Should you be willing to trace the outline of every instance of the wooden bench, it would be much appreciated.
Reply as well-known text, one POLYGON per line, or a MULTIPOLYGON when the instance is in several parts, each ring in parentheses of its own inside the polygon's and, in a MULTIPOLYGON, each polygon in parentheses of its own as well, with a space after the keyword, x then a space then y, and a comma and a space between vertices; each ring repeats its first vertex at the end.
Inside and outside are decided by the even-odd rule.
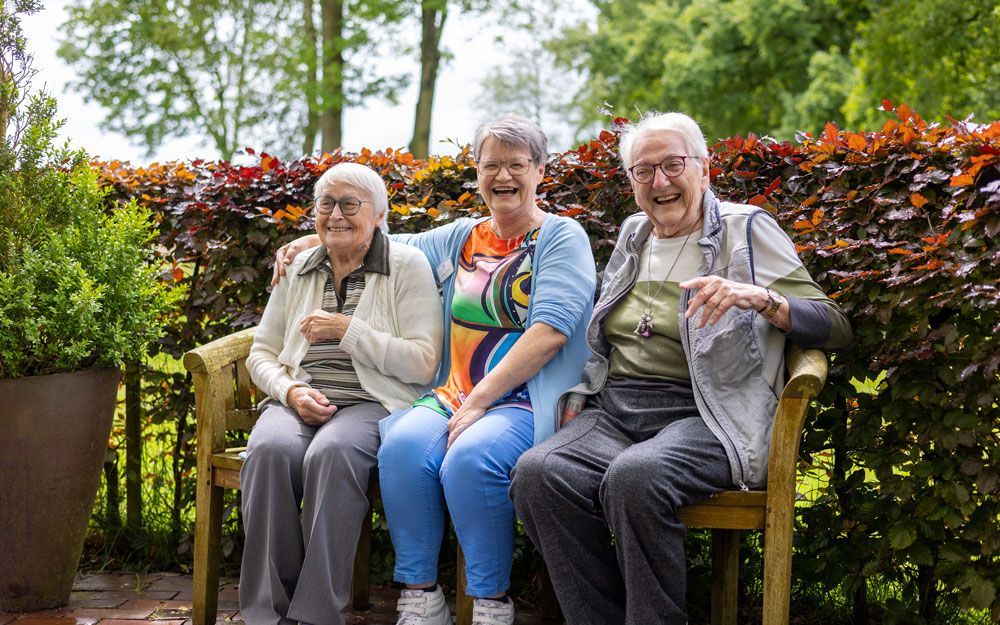
MULTIPOLYGON (((795 510, 796 467, 804 420, 810 404, 824 384, 828 365, 823 352, 802 349, 790 344, 786 352, 788 379, 777 408, 773 430, 766 491, 727 491, 681 511, 680 519, 690 528, 709 528, 713 529, 712 554, 713 566, 712 625, 736 625, 740 530, 764 530, 764 625, 787 625, 789 616, 792 534, 795 510)), ((248 432, 257 418, 253 403, 262 397, 253 386, 245 366, 255 329, 250 328, 201 346, 184 355, 184 366, 192 373, 195 389, 197 429, 197 471, 193 611, 193 625, 212 625, 216 619, 222 516, 222 495, 225 488, 239 489, 240 448, 226 448, 226 432, 235 430, 248 432)), ((371 513, 367 514, 355 557, 352 596, 353 608, 367 608, 370 563, 371 513)), ((472 599, 465 595, 464 557, 458 552, 457 625, 471 624, 472 599)), ((378 482, 374 475, 369 487, 369 501, 378 498, 378 482)))

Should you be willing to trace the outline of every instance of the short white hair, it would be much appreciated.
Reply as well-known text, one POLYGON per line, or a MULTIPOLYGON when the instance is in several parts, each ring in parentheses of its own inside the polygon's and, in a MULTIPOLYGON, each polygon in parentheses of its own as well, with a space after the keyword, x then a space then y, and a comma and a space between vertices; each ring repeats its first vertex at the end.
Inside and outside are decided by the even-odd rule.
POLYGON ((388 210, 388 199, 386 186, 384 181, 378 173, 366 166, 351 162, 341 162, 328 169, 317 181, 314 188, 314 199, 320 198, 326 188, 338 183, 348 184, 356 188, 367 191, 374 205, 377 218, 384 231, 386 227, 386 218, 388 210))
POLYGON ((649 111, 643 115, 637 123, 629 125, 621 136, 619 144, 620 156, 625 169, 630 168, 634 161, 634 147, 638 138, 651 131, 666 130, 676 132, 681 135, 689 156, 695 156, 708 161, 708 149, 706 140, 698 124, 693 118, 686 114, 678 112, 665 112, 649 111))

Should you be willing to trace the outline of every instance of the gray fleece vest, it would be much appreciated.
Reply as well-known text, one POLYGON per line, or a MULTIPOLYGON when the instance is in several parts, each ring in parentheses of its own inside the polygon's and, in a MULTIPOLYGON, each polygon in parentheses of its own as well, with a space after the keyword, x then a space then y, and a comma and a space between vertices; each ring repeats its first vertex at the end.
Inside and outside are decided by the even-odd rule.
MULTIPOLYGON (((783 386, 785 336, 755 311, 730 308, 717 324, 696 329, 699 315, 685 320, 684 312, 693 292, 683 291, 679 309, 678 322, 697 407, 706 424, 725 448, 731 467, 733 484, 743 489, 763 486, 766 482, 769 446, 778 390, 783 386)), ((608 377, 608 359, 611 347, 604 337, 604 322, 609 313, 634 285, 639 272, 638 261, 641 248, 652 229, 652 223, 640 212, 626 219, 606 269, 599 299, 587 330, 587 340, 592 352, 583 372, 582 382, 561 397, 557 414, 561 414, 570 393, 593 395, 602 389, 608 377)), ((702 238, 697 242, 703 254, 698 276, 715 275, 737 282, 755 283, 755 267, 769 260, 754 256, 750 233, 753 219, 773 219, 766 211, 750 206, 719 202, 711 192, 704 193, 702 238)))

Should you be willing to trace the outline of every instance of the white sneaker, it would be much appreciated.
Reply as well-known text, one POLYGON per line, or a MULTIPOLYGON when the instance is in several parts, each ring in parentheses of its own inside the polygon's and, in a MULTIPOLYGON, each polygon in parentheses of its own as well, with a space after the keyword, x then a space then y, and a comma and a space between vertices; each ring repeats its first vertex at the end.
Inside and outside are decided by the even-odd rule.
POLYGON ((434 591, 430 592, 419 590, 403 589, 397 603, 397 611, 399 615, 396 625, 453 625, 453 621, 441 589, 439 585, 434 591))
POLYGON ((508 597, 507 602, 489 599, 474 598, 472 624, 475 625, 513 625, 514 621, 514 605, 512 600, 508 597))

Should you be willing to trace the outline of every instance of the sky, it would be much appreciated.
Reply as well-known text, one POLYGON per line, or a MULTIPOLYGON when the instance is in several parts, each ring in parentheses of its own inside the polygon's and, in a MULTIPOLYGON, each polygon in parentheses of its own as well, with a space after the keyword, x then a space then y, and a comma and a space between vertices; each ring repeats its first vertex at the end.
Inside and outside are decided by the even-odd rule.
MULTIPOLYGON (((64 23, 67 0, 46 0, 42 11, 24 20, 23 25, 38 73, 33 84, 37 88, 42 87, 59 101, 59 115, 66 119, 62 134, 76 148, 83 148, 98 158, 125 160, 137 165, 155 161, 186 160, 197 158, 215 159, 220 155, 202 137, 190 137, 168 141, 148 156, 141 139, 131 140, 124 135, 100 129, 99 124, 105 113, 97 104, 85 102, 82 95, 71 90, 67 85, 74 73, 56 55, 59 27, 64 23)), ((478 84, 496 60, 504 58, 504 47, 496 42, 489 24, 453 13, 446 24, 442 40, 453 56, 440 71, 432 118, 431 152, 438 154, 455 153, 455 146, 446 141, 451 139, 463 144, 470 142, 476 126, 483 121, 477 111, 476 97, 480 90, 478 84)), ((412 135, 413 111, 416 99, 416 86, 412 85, 402 93, 396 106, 372 100, 363 107, 349 109, 345 112, 343 144, 346 149, 354 151, 364 146, 374 149, 406 147, 412 135)), ((415 55, 412 59, 400 59, 395 69, 417 75, 418 65, 415 55)), ((583 0, 572 0, 581 11, 590 6, 583 0)), ((553 144, 553 150, 569 147, 553 144)))

